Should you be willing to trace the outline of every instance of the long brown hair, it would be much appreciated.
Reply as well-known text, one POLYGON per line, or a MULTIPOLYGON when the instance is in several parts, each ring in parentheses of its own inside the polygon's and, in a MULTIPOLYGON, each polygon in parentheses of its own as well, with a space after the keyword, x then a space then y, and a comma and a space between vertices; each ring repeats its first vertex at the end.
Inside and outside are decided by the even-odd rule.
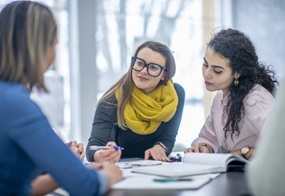
POLYGON ((228 117, 226 124, 223 129, 225 137, 227 137, 227 133, 230 133, 232 140, 234 134, 239 135, 241 131, 238 124, 243 118, 245 113, 243 104, 243 100, 254 86, 254 85, 259 84, 265 88, 273 95, 275 90, 278 83, 277 79, 275 75, 275 70, 270 66, 260 63, 254 46, 249 37, 242 32, 232 29, 224 29, 215 34, 210 41, 207 46, 211 48, 222 57, 229 60, 229 65, 232 70, 232 73, 236 73, 240 74, 239 81, 239 85, 234 85, 233 81, 230 87, 229 101, 225 109, 224 115, 227 115, 228 117))
MULTIPOLYGON (((119 97, 117 105, 117 122, 119 127, 123 129, 127 129, 127 125, 126 124, 123 116, 126 103, 128 103, 132 94, 133 85, 132 76, 132 64, 131 62, 128 72, 123 75, 101 98, 98 103, 105 102, 108 98, 113 97, 118 88, 119 92, 119 97)), ((165 79, 158 84, 159 85, 163 85, 165 84, 175 75, 176 69, 175 61, 173 57, 172 53, 167 46, 161 43, 152 41, 147 41, 140 45, 135 52, 134 54, 135 58, 141 49, 145 48, 149 48, 154 51, 158 52, 163 55, 166 59, 166 64, 165 66, 167 70, 165 74, 165 79)))
POLYGON ((31 91, 34 86, 39 90, 48 91, 44 83, 44 78, 43 74, 47 66, 46 57, 47 49, 55 41, 57 34, 57 26, 52 13, 47 6, 36 2, 26 1, 14 1, 14 2, 7 4, 2 10, 0 14, 0 80, 5 81, 19 83, 24 85, 31 91))

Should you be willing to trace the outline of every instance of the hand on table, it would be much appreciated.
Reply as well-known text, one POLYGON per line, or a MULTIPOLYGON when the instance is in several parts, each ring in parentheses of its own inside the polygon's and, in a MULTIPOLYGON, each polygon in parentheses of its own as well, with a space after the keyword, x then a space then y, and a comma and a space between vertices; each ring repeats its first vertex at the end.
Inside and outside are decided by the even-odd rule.
POLYGON ((109 184, 109 188, 115 183, 121 180, 123 176, 122 177, 122 172, 120 168, 115 165, 114 163, 107 162, 95 163, 97 162, 93 162, 86 165, 86 167, 93 169, 99 170, 107 177, 109 184))
POLYGON ((170 160, 167 156, 164 147, 163 149, 160 145, 156 145, 151 148, 145 151, 145 155, 144 159, 148 160, 151 156, 154 160, 164 161, 165 162, 170 162, 170 160))
POLYGON ((186 149, 184 152, 185 153, 191 152, 196 153, 213 153, 213 150, 211 146, 206 144, 198 144, 196 145, 195 145, 186 149))
POLYGON ((122 180, 122 173, 121 169, 114 164, 109 162, 103 162, 102 164, 101 162, 101 167, 99 169, 102 173, 106 175, 110 184, 109 184, 110 186, 119 181, 122 180))

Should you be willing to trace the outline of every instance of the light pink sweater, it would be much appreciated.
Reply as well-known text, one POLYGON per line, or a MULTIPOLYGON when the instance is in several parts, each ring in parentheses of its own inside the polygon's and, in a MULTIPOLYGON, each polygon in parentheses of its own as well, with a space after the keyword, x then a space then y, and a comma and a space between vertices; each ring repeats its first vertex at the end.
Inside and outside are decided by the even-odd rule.
POLYGON ((271 107, 274 101, 272 94, 260 85, 255 85, 248 95, 244 98, 243 103, 245 111, 245 114, 240 123, 239 122, 240 133, 237 137, 234 133, 232 141, 230 133, 225 140, 223 128, 225 124, 227 119, 223 117, 223 107, 227 105, 228 96, 223 98, 223 92, 219 90, 214 98, 210 113, 205 122, 199 134, 198 138, 193 141, 192 145, 200 143, 205 143, 211 145, 215 152, 221 151, 219 152, 225 153, 235 151, 247 146, 251 147, 255 147, 257 141, 260 136, 264 123, 266 120, 271 109, 271 107))

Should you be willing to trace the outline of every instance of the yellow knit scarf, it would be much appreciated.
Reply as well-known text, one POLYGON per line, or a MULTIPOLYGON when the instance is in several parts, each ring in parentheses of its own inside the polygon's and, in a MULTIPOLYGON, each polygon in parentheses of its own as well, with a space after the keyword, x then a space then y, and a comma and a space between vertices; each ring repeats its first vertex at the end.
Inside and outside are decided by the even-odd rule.
POLYGON ((165 85, 161 85, 157 87, 154 91, 149 94, 144 93, 134 85, 130 102, 127 103, 124 110, 124 118, 129 129, 138 134, 142 135, 146 135, 155 132, 161 123, 162 122, 168 122, 174 115, 176 111, 178 103, 178 97, 176 92, 172 81, 168 81, 165 85))

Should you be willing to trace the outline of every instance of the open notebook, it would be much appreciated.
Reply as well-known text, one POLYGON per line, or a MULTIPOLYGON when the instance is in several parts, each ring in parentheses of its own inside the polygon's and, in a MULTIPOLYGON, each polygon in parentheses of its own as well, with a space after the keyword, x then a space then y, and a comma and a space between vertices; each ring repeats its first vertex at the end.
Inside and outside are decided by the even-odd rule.
POLYGON ((131 172, 138 173, 154 175, 171 178, 177 178, 195 175, 211 173, 218 173, 230 171, 243 171, 245 164, 249 162, 240 156, 229 154, 223 154, 201 153, 186 153, 183 158, 183 162, 179 164, 171 163, 173 164, 164 164, 155 166, 143 167, 133 168, 131 172))

